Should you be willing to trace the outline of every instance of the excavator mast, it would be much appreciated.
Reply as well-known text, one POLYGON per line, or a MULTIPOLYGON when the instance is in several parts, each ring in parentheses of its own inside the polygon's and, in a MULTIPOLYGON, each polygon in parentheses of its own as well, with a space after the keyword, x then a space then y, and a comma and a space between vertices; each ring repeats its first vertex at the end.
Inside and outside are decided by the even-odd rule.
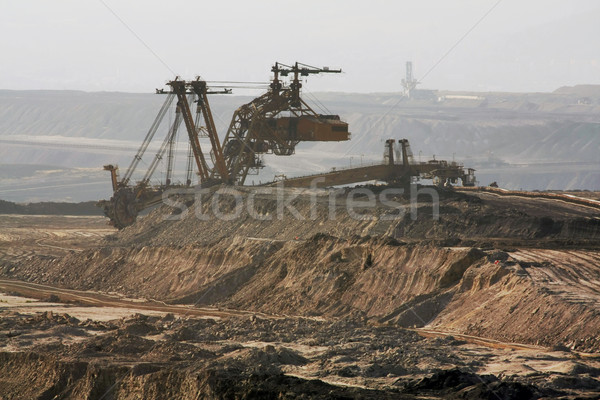
POLYGON ((273 154, 281 156, 288 156, 294 154, 296 145, 303 141, 342 141, 349 140, 348 124, 340 120, 339 116, 317 114, 301 97, 302 84, 299 77, 323 73, 338 73, 342 71, 326 68, 318 68, 299 63, 290 66, 276 62, 271 70, 273 75, 269 91, 239 108, 235 112, 225 137, 223 146, 227 169, 233 183, 243 185, 248 174, 257 173, 264 165, 261 158, 262 154, 273 154), (292 75, 291 81, 287 85, 282 78, 292 75))
POLYGON ((217 183, 211 177, 213 169, 219 172, 226 182, 228 176, 218 135, 214 123, 208 99, 208 94, 231 93, 228 89, 217 91, 209 90, 206 82, 198 78, 192 81, 185 81, 178 78, 167 83, 171 90, 157 90, 157 94, 167 94, 165 101, 128 168, 119 181, 116 173, 117 167, 109 164, 103 168, 110 171, 114 195, 109 201, 98 202, 114 226, 122 228, 134 222, 139 211, 162 201, 162 193, 169 188, 178 187, 189 187, 192 182, 192 166, 195 161, 197 175, 201 184, 206 185, 217 183), (174 120, 142 179, 133 185, 130 180, 142 160, 167 113, 176 98, 176 103, 174 120), (186 180, 184 184, 174 185, 173 178, 176 140, 179 127, 183 121, 186 129, 189 147, 186 180), (150 181, 159 165, 167 154, 165 181, 159 185, 150 185, 150 181), (200 136, 209 138, 211 146, 212 165, 208 161, 199 141, 200 136), (195 118, 192 112, 194 102, 197 104, 195 118))
POLYGON ((199 79, 189 82, 178 80, 170 81, 168 84, 178 99, 177 108, 182 114, 195 160, 201 182, 206 182, 212 179, 213 171, 219 173, 220 181, 229 182, 229 175, 225 165, 222 148, 214 122, 208 99, 208 94, 221 93, 231 93, 227 90, 220 92, 209 92, 207 88, 207 83, 199 79), (195 94, 197 106, 197 114, 201 114, 205 123, 204 129, 210 141, 211 147, 211 154, 214 164, 211 168, 206 160, 200 144, 198 132, 200 128, 195 125, 187 95, 195 94))

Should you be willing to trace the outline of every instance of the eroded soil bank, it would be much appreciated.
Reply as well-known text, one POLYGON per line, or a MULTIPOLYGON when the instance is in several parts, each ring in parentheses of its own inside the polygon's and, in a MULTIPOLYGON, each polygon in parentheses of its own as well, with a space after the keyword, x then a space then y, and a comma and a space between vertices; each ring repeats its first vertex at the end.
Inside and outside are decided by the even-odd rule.
MULTIPOLYGON (((289 398, 307 393, 354 397, 411 396, 424 391, 436 397, 491 395, 489 390, 507 390, 505 398, 532 398, 591 394, 600 389, 596 364, 600 345, 600 219, 598 210, 557 201, 440 191, 439 218, 429 196, 420 196, 415 219, 406 198, 393 198, 394 208, 378 201, 374 207, 357 205, 348 213, 346 191, 338 191, 333 209, 330 192, 304 193, 289 191, 289 202, 281 215, 275 195, 255 195, 253 216, 246 210, 230 220, 197 217, 211 214, 211 200, 176 208, 162 206, 121 232, 99 231, 84 240, 72 226, 62 243, 55 234, 28 241, 25 228, 12 225, 4 231, 0 269, 2 277, 81 290, 89 290, 179 304, 241 310, 264 317, 234 317, 215 322, 222 337, 207 327, 208 321, 177 317, 167 323, 159 317, 135 317, 148 325, 135 339, 120 333, 130 321, 110 322, 100 334, 88 332, 81 321, 68 325, 83 332, 81 342, 58 341, 43 351, 39 340, 15 342, 20 335, 5 334, 5 344, 20 352, 7 354, 2 376, 14 375, 18 368, 35 371, 28 363, 47 366, 63 374, 44 387, 60 387, 68 398, 97 386, 117 384, 121 399, 143 390, 150 399, 168 387, 184 399, 195 393, 222 398, 247 395, 252 388, 289 398), (525 344, 533 353, 513 355, 515 349, 473 350, 474 344, 447 337, 451 333, 525 344), (158 345, 181 349, 201 348, 214 354, 202 353, 195 364, 153 355, 158 345), (115 346, 99 343, 89 355, 75 346, 109 339, 113 341, 125 340, 122 360, 115 346), (146 354, 151 368, 134 374, 135 354, 146 354), (447 338, 425 338, 408 329, 443 331, 447 338), (223 341, 232 341, 243 348, 222 350, 223 341), (170 330, 174 320, 185 335, 170 330), (85 371, 75 377, 73 368, 85 371), (310 381, 316 377, 328 383, 310 381)), ((220 212, 235 212, 235 201, 222 195, 217 202, 220 212)), ((19 313, 9 316, 13 324, 35 324, 19 313)), ((13 382, 10 393, 17 393, 18 382, 13 382)))

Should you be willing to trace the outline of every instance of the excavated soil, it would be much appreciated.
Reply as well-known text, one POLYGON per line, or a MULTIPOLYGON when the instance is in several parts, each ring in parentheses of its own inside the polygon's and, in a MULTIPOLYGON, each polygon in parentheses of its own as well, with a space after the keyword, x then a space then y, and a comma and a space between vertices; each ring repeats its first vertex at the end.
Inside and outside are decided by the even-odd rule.
POLYGON ((295 318, 270 319, 253 316, 220 320, 177 317, 172 314, 151 317, 139 314, 111 321, 78 320, 68 314, 40 313, 29 315, 13 311, 3 312, 0 327, 0 344, 5 350, 0 355, 0 390, 4 398, 102 398, 121 399, 256 398, 295 399, 299 398, 370 399, 459 398, 463 399, 498 398, 521 399, 578 395, 598 388, 600 360, 581 361, 568 351, 555 351, 544 354, 534 351, 497 350, 475 345, 450 337, 425 338, 415 332, 392 326, 372 326, 356 319, 329 321, 295 318), (535 374, 523 375, 524 361, 540 371, 535 374), (481 366, 494 369, 495 374, 489 373, 481 366), (504 377, 499 371, 516 373, 504 377))
MULTIPOLYGON (((243 311, 257 316, 227 316, 222 319, 199 319, 189 316, 139 316, 106 322, 6 309, 2 319, 0 382, 8 398, 101 398, 97 393, 109 390, 111 398, 174 398, 238 398, 255 396, 269 398, 415 398, 420 395, 435 398, 592 398, 600 393, 600 279, 600 210, 555 200, 439 191, 439 218, 433 218, 436 210, 430 193, 418 195, 418 206, 411 209, 405 196, 390 197, 393 203, 357 204, 350 213, 346 207, 349 188, 334 192, 285 190, 286 207, 278 207, 276 192, 255 194, 241 187, 237 191, 245 202, 252 197, 254 216, 244 206, 235 218, 207 218, 215 208, 226 214, 236 211, 232 197, 208 194, 195 203, 185 196, 177 206, 161 206, 123 231, 101 230, 96 218, 72 220, 64 230, 52 225, 61 223, 30 219, 17 224, 14 217, 0 217, 7 222, 0 245, 0 272, 3 278, 190 306, 243 311), (62 232, 68 245, 61 246, 56 232, 62 232), (90 233, 85 239, 76 232, 86 232, 86 223, 90 233)), ((366 187, 378 197, 386 187, 366 187)), ((367 200, 369 196, 357 193, 355 201, 367 200)))

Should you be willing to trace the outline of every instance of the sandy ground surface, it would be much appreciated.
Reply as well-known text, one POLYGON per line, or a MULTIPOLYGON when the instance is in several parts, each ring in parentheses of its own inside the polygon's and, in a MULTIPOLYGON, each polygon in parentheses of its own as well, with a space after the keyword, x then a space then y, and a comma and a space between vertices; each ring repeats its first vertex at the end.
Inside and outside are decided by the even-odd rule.
POLYGON ((35 315, 48 312, 63 314, 67 314, 80 320, 108 321, 118 319, 131 317, 136 314, 141 313, 152 316, 164 316, 166 312, 148 310, 132 308, 103 306, 80 306, 56 302, 52 302, 42 301, 32 298, 8 295, 4 293, 0 293, 0 309, 2 313, 16 313, 24 315, 35 315))
MULTIPOLYGON (((110 259, 111 251, 95 249, 106 244, 104 238, 116 235, 101 217, 24 216, 0 215, 0 267, 10 276, 0 282, 0 389, 0 398, 136 398, 163 398, 166 392, 173 398, 230 398, 234 397, 297 398, 501 398, 598 398, 600 394, 600 355, 572 342, 550 346, 510 339, 494 339, 489 330, 503 331, 501 325, 480 325, 463 331, 459 328, 487 313, 503 311, 485 303, 484 298, 501 307, 512 292, 525 296, 539 290, 549 304, 557 304, 553 312, 585 311, 590 324, 599 313, 598 251, 579 247, 555 250, 529 246, 487 250, 477 254, 459 282, 448 277, 472 252, 469 246, 458 245, 425 249, 381 246, 372 262, 377 266, 397 251, 448 258, 440 264, 444 275, 434 283, 411 273, 413 266, 401 271, 399 277, 386 276, 386 286, 369 287, 378 281, 362 273, 353 290, 366 292, 366 299, 354 298, 349 304, 379 301, 370 294, 379 292, 383 301, 396 302, 404 295, 420 311, 413 295, 399 293, 395 300, 383 292, 404 274, 426 295, 429 286, 451 281, 455 303, 443 303, 443 290, 424 302, 441 302, 448 306, 432 323, 416 328, 401 327, 396 311, 372 319, 361 313, 307 315, 303 307, 277 312, 277 304, 262 308, 250 301, 247 310, 236 306, 236 299, 210 305, 191 302, 174 305, 100 284, 98 289, 68 290, 69 273, 62 284, 18 283, 13 274, 39 259, 50 264, 88 254, 91 261, 98 250, 110 259), (478 301, 478 308, 456 308, 459 301, 478 301)), ((368 241, 340 243, 331 239, 290 239, 248 235, 229 244, 224 253, 235 253, 236 246, 245 246, 265 259, 265 248, 283 251, 282 261, 309 251, 329 265, 356 258, 364 266, 364 250, 376 245, 368 241)), ((511 205, 534 218, 543 217, 550 206, 556 219, 583 218, 589 215, 582 209, 549 202, 535 203, 525 199, 511 205)), ((530 320, 544 313, 550 318, 553 310, 530 310, 523 306, 530 320)), ((504 203, 493 196, 481 195, 490 207, 502 208, 504 203)), ((215 262, 229 263, 224 255, 217 253, 207 256, 215 262)), ((281 284, 291 286, 291 281, 308 282, 299 274, 281 284)), ((155 248, 172 259, 172 249, 155 248)), ((38 271, 52 281, 51 269, 38 271)), ((202 263, 200 256, 192 252, 190 258, 202 263)), ((272 293, 280 293, 279 286, 272 284, 272 293)), ((292 295, 285 302, 296 304, 292 295)), ((139 250, 144 254, 154 250, 139 250)))
POLYGON ((41 215, 6 215, 0 215, 1 226, 0 233, 0 259, 7 261, 19 260, 36 255, 60 256, 72 251, 78 251, 96 246, 104 236, 115 232, 112 228, 107 226, 105 218, 92 216, 63 216, 41 215))
MULTIPOLYGON (((487 375, 491 374, 511 384, 518 393, 533 392, 544 397, 585 395, 595 391, 595 377, 600 374, 600 356, 540 347, 486 341, 473 337, 454 336, 447 333, 425 329, 408 330, 386 326, 375 326, 354 320, 311 320, 299 318, 241 316, 196 318, 185 315, 185 310, 178 314, 123 308, 86 306, 39 301, 35 299, 1 294, 0 299, 0 351, 18 354, 25 352, 49 353, 81 361, 92 360, 96 363, 125 365, 132 369, 140 358, 147 362, 158 362, 175 367, 181 364, 181 358, 199 360, 210 365, 234 366, 255 369, 266 368, 286 376, 310 380, 317 379, 335 387, 361 388, 411 398, 411 390, 437 373, 460 368, 461 374, 471 377, 471 386, 478 386, 502 393, 495 381, 488 381, 487 375)), ((444 398, 453 388, 438 388, 434 386, 417 388, 418 393, 428 392, 431 398, 444 398)))

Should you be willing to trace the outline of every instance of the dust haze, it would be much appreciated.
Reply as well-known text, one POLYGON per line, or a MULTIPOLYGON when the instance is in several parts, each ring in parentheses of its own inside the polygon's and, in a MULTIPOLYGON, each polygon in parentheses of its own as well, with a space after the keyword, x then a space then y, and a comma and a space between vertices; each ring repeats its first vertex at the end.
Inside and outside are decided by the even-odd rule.
POLYGON ((0 4, 0 317, 0 398, 39 399, 220 399, 243 398, 290 399, 594 399, 600 395, 600 54, 599 6, 596 1, 486 0, 399 2, 384 1, 218 2, 31 1, 0 4))

